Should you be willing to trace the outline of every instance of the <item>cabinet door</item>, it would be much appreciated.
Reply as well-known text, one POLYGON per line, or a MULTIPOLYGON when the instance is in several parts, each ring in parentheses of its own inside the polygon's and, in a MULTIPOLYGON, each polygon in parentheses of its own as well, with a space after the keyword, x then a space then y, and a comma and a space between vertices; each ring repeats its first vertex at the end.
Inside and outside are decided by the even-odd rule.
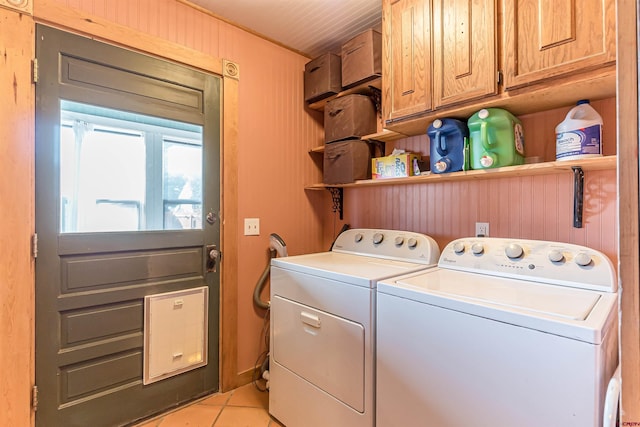
POLYGON ((436 108, 497 93, 497 47, 496 0, 433 0, 433 38, 434 64, 433 101, 436 108))
POLYGON ((382 79, 383 101, 383 115, 386 125, 400 118, 405 118, 432 109, 431 94, 431 37, 430 0, 383 0, 383 68, 382 79))
POLYGON ((554 77, 597 68, 615 63, 615 0, 516 0, 503 2, 504 8, 505 83, 507 90, 554 77))

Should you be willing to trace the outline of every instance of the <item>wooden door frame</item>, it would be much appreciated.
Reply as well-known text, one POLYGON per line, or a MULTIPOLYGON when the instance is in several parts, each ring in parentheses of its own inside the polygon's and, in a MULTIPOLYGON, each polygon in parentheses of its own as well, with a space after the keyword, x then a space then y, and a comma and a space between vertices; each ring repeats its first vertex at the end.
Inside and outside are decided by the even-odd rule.
POLYGON ((238 180, 237 176, 238 156, 238 124, 239 66, 233 62, 211 56, 185 47, 82 12, 65 7, 56 2, 48 0, 38 0, 34 5, 34 21, 38 23, 55 27, 100 41, 180 63, 214 74, 221 76, 222 82, 221 166, 221 195, 220 206, 221 246, 224 257, 221 267, 220 290, 220 322, 219 365, 220 391, 228 391, 240 385, 241 378, 238 374, 237 310, 238 242, 238 180))
POLYGON ((640 331, 638 327, 640 323, 640 267, 639 263, 640 251, 639 229, 638 144, 639 139, 638 100, 638 12, 636 0, 617 0, 617 86, 618 142, 617 146, 618 172, 619 257, 620 327, 621 372, 622 376, 621 417, 621 425, 635 425, 640 422, 640 331))

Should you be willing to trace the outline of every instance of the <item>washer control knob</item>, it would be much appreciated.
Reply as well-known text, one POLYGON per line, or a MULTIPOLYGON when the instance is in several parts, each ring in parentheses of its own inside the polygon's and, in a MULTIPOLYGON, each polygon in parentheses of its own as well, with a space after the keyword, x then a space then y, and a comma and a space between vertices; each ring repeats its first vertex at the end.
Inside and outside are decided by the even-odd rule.
POLYGON ((363 237, 364 236, 360 233, 357 233, 354 238, 355 242, 358 243, 362 241, 363 237))
POLYGON ((417 247, 418 243, 417 239, 413 238, 409 238, 407 243, 408 247, 412 249, 416 247, 417 247))
POLYGON ((580 266, 585 266, 589 265, 592 261, 591 256, 586 253, 582 252, 579 252, 575 257, 575 263, 579 265, 580 266))
POLYGON ((457 242, 453 245, 453 249, 455 253, 459 254, 464 253, 465 249, 465 246, 463 242, 457 242))
POLYGON ((472 252, 477 255, 479 255, 483 253, 484 252, 484 248, 482 243, 474 243, 471 247, 472 252))
POLYGON ((399 236, 395 238, 395 245, 399 247, 400 246, 402 246, 404 242, 404 238, 400 236, 399 236))
POLYGON ((375 233, 373 237, 373 243, 375 244, 379 244, 383 241, 384 237, 385 236, 381 233, 375 233))
POLYGON ((551 261, 556 263, 561 262, 564 260, 564 256, 562 252, 560 250, 554 249, 555 250, 551 250, 548 254, 548 259, 551 261))
POLYGON ((505 249, 505 253, 508 258, 513 259, 519 258, 522 257, 523 253, 523 249, 520 245, 515 243, 510 243, 505 249))

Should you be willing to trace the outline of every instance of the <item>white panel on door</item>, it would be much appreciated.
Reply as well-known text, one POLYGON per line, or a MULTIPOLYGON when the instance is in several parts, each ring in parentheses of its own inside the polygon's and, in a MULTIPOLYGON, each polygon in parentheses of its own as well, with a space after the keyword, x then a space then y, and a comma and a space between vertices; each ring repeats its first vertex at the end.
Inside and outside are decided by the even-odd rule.
POLYGON ((144 346, 144 377, 143 381, 144 385, 157 381, 194 369, 207 364, 207 338, 208 290, 207 286, 186 290, 146 296, 145 301, 144 346))

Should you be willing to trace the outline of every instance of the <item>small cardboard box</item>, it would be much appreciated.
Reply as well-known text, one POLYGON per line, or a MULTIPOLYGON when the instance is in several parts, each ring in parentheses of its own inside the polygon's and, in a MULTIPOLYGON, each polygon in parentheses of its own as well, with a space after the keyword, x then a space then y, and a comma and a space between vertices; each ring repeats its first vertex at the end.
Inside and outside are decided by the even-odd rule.
POLYGON ((376 158, 372 158, 372 179, 396 178, 401 177, 406 177, 415 175, 414 170, 414 160, 419 161, 421 160, 421 155, 413 153, 406 153, 402 154, 376 158))
POLYGON ((348 88, 356 85, 361 82, 374 78, 382 75, 382 38, 381 33, 370 29, 353 38, 342 45, 341 53, 342 63, 342 84, 343 88, 348 88))
POLYGON ((325 104, 324 115, 325 143, 352 138, 358 138, 377 132, 377 115, 375 106, 371 98, 365 95, 353 94, 333 99, 325 104))
POLYGON ((348 140, 330 143, 325 145, 323 169, 323 184, 342 184, 351 183, 357 180, 364 179, 369 179, 371 174, 371 166, 372 148, 367 142, 360 140, 348 140))
POLYGON ((316 58, 305 64, 304 79, 304 98, 307 103, 312 103, 341 92, 341 60, 340 56, 332 53, 327 53, 316 58))

